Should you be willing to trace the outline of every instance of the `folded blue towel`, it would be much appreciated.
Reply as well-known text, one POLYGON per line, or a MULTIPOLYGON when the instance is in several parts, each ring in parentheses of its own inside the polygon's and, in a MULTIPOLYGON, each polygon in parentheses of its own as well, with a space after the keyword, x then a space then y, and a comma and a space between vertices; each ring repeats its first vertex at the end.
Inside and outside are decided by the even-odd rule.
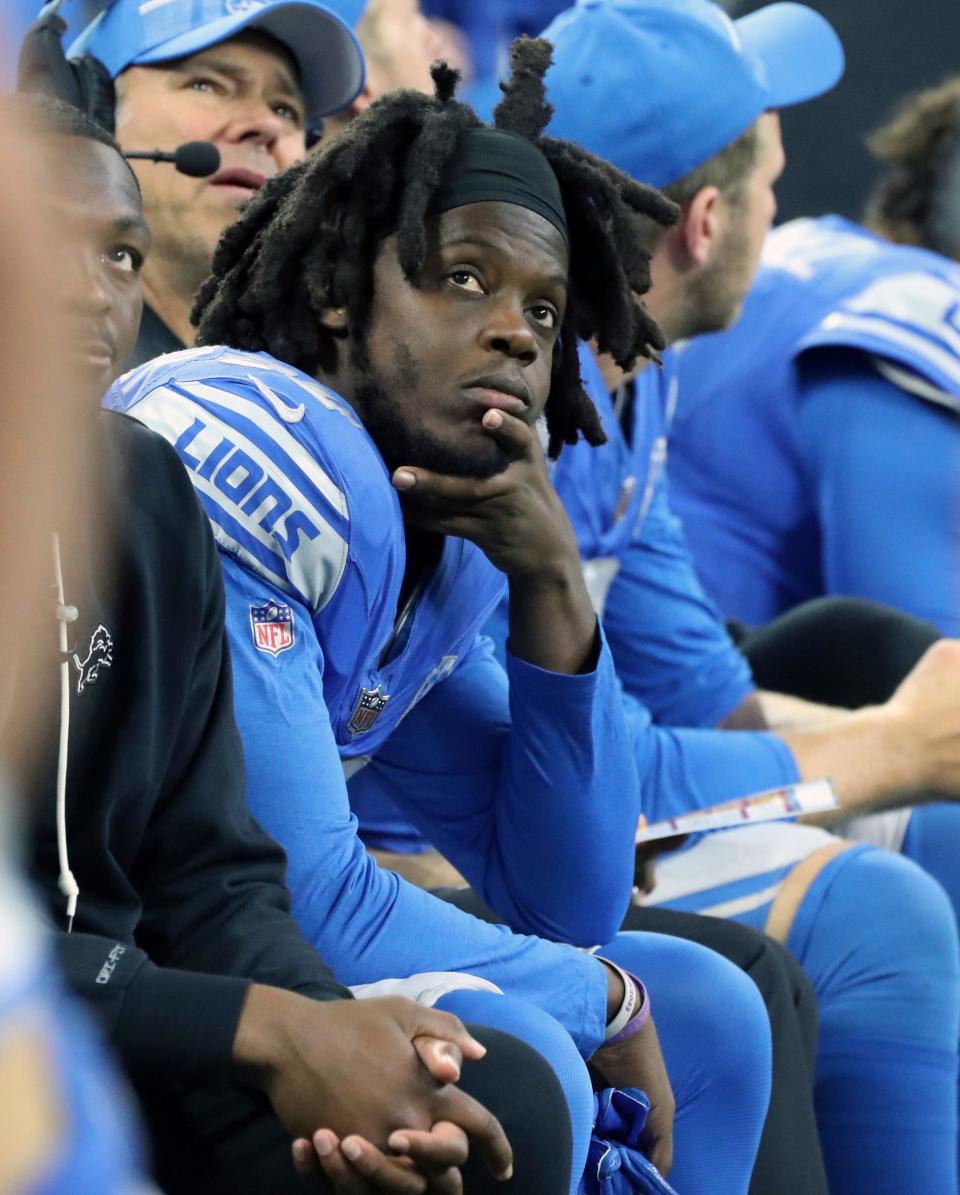
POLYGON ((609 1088, 594 1095, 594 1126, 584 1175, 579 1188, 579 1195, 678 1195, 675 1190, 642 1153, 639 1144, 651 1105, 645 1093, 637 1089, 609 1088))

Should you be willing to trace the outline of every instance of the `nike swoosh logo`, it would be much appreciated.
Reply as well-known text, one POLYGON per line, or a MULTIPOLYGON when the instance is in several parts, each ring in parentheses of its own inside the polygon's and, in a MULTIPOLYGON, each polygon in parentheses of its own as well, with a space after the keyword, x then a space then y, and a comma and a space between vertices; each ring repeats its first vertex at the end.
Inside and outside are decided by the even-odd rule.
POLYGON ((286 423, 295 423, 301 421, 305 414, 305 404, 301 403, 294 407, 287 404, 273 391, 252 374, 248 376, 279 417, 286 423))

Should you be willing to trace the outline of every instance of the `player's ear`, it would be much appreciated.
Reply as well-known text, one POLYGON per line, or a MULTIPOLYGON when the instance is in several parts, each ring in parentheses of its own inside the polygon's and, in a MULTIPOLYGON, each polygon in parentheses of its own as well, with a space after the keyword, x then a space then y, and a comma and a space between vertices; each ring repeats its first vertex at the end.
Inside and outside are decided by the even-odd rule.
POLYGON ((322 310, 320 318, 321 326, 334 336, 344 336, 348 330, 347 311, 346 307, 327 307, 322 310))
POLYGON ((369 79, 366 79, 360 93, 356 96, 347 109, 351 117, 358 115, 371 105, 377 97, 370 86, 369 79))
POLYGON ((694 196, 683 212, 677 229, 684 249, 692 266, 707 266, 715 251, 722 231, 723 218, 723 199, 717 186, 709 185, 701 188, 694 196))

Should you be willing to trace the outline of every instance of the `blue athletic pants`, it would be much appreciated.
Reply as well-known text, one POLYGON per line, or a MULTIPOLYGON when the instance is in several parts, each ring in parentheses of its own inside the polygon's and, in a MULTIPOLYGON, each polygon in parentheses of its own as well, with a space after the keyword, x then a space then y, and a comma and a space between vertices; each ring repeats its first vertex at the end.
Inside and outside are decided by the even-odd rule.
MULTIPOLYGON (((746 1195, 769 1097, 770 1073, 770 1039, 768 1018, 758 990, 743 972, 715 953, 697 944, 656 934, 623 933, 600 952, 644 980, 650 993, 652 1009, 677 1105, 675 1128, 675 1163, 670 1182, 684 1195, 746 1195)), ((573 1126, 575 1192, 583 1169, 592 1121, 592 1090, 589 1075, 568 1034, 551 1017, 528 1002, 484 992, 460 991, 444 996, 439 1005, 464 1019, 506 1031, 531 1045, 551 1063, 566 1092, 573 1126)))
POLYGON ((960 970, 955 917, 944 890, 914 864, 898 855, 860 845, 833 859, 815 880, 799 910, 787 942, 813 983, 820 1005, 820 1041, 817 1067, 816 1106, 830 1188, 839 1195, 957 1195, 957 1052, 960 1021, 960 970))
POLYGON ((922 867, 943 886, 952 904, 956 918, 960 923, 960 804, 937 803, 917 807, 912 811, 901 852, 922 867))

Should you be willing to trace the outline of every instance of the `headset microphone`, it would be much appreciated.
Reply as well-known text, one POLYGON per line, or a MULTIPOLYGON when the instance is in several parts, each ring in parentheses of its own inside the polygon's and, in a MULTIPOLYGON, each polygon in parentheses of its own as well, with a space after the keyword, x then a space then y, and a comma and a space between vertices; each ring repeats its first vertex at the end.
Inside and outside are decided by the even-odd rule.
POLYGON ((214 143, 203 141, 193 141, 179 146, 173 153, 156 152, 125 152, 124 156, 129 160, 140 160, 172 163, 177 171, 191 177, 200 178, 207 177, 217 172, 220 166, 220 154, 214 143))

